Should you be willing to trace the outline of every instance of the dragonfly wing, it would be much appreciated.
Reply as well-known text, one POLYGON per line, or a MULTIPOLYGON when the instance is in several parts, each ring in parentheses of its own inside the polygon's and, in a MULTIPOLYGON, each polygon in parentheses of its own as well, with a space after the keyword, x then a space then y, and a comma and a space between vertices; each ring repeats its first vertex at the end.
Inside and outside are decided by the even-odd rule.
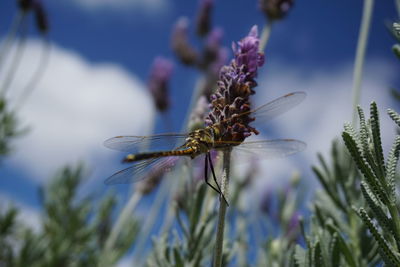
POLYGON ((146 149, 146 150, 150 151, 155 150, 171 150, 177 146, 183 144, 188 134, 166 133, 167 134, 162 134, 146 136, 117 136, 109 139, 104 142, 105 146, 112 149, 132 153, 137 153, 146 149))
POLYGON ((105 185, 125 184, 137 182, 149 177, 157 175, 163 175, 163 173, 170 171, 175 165, 180 157, 167 157, 165 158, 155 158, 142 161, 134 162, 133 165, 114 174, 105 180, 105 185))
POLYGON ((302 151, 306 148, 306 143, 298 140, 292 139, 278 139, 274 140, 264 140, 256 141, 244 142, 239 145, 234 147, 233 151, 234 157, 240 159, 243 155, 248 157, 249 156, 258 159, 262 159, 281 158, 302 151))
POLYGON ((268 121, 284 113, 297 105, 303 101, 306 96, 306 92, 294 92, 285 95, 274 100, 255 109, 249 112, 252 117, 253 115, 256 119, 255 122, 259 121, 264 122, 268 121))

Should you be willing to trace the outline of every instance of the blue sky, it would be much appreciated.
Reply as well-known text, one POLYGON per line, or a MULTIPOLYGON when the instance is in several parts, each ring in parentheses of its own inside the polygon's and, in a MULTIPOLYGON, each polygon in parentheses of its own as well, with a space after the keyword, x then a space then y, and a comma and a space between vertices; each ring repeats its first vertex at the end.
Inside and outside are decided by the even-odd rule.
MULTIPOLYGON (((191 21, 191 42, 196 43, 193 25, 193 19, 198 5, 197 1, 137 0, 99 1, 91 0, 44 1, 51 27, 49 35, 53 46, 49 68, 32 97, 20 112, 21 121, 33 130, 15 142, 16 153, 4 162, 0 170, 0 197, 20 203, 28 212, 38 209, 37 189, 40 184, 46 182, 57 169, 67 163, 75 163, 82 159, 87 164, 92 178, 88 183, 90 190, 104 190, 103 180, 119 168, 119 159, 122 155, 103 148, 102 141, 115 135, 126 134, 146 134, 152 126, 151 122, 155 117, 157 132, 165 130, 160 118, 155 112, 145 85, 153 58, 159 55, 174 59, 169 45, 172 26, 180 16, 187 16, 191 21)), ((310 165, 315 162, 315 151, 327 152, 333 137, 339 135, 343 122, 351 120, 351 100, 352 70, 363 1, 310 1, 297 1, 287 18, 275 24, 266 52, 266 63, 259 73, 259 88, 257 100, 260 104, 291 91, 307 91, 308 97, 304 103, 275 122, 270 136, 290 137, 306 141, 308 145, 307 151, 295 157, 262 166, 268 170, 269 178, 259 179, 258 183, 271 183, 274 176, 289 176, 295 170, 303 170, 311 181, 310 165)), ((362 103, 365 108, 372 99, 377 100, 383 118, 385 109, 394 105, 390 99, 388 87, 400 87, 398 74, 399 63, 390 50, 394 42, 383 23, 396 19, 396 11, 393 1, 376 1, 366 58, 362 103)), ((264 26, 264 17, 258 9, 257 0, 216 0, 212 23, 224 29, 223 45, 230 47, 231 42, 239 40, 247 34, 252 25, 264 26)), ((196 71, 183 67, 176 62, 171 87, 173 130, 179 131, 187 110, 192 90, 198 76, 196 71)), ((12 85, 10 97, 15 97, 26 82, 25 73, 31 73, 40 54, 41 46, 36 30, 32 28, 18 77, 12 85)), ((16 10, 14 1, 0 1, 0 33, 3 38, 16 10)), ((385 118, 382 123, 385 129, 393 129, 393 124, 385 118)), ((384 138, 388 147, 393 134, 385 131, 384 138)), ((261 192, 263 187, 255 186, 254 190, 261 192)))

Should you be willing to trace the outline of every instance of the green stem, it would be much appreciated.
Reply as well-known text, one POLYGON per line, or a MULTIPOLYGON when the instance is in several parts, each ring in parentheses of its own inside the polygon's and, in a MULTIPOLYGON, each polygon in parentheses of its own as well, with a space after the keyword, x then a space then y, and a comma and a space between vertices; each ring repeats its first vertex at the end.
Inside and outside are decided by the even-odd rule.
MULTIPOLYGON (((224 233, 225 217, 227 206, 226 201, 220 200, 220 206, 218 218, 217 233, 215 249, 214 262, 214 267, 222 267, 223 245, 224 233)), ((223 169, 221 181, 221 192, 228 201, 228 190, 230 171, 230 158, 231 150, 228 149, 223 151, 223 169)))
POLYGON ((0 49, 0 68, 4 59, 7 55, 12 42, 14 39, 19 29, 21 24, 24 19, 26 13, 21 11, 16 15, 15 15, 9 31, 3 43, 1 44, 0 49))
POLYGON ((19 66, 21 60, 24 53, 26 42, 28 26, 27 20, 26 19, 22 21, 23 25, 22 24, 21 36, 18 42, 17 46, 16 51, 13 58, 12 59, 11 65, 8 71, 0 88, 0 96, 5 96, 13 80, 19 66))
POLYGON ((395 203, 391 203, 388 205, 389 211, 389 212, 394 223, 395 227, 396 235, 394 236, 396 243, 398 251, 399 250, 400 250, 399 244, 399 240, 397 240, 397 237, 400 236, 400 219, 399 215, 398 210, 395 203))
POLYGON ((267 22, 264 26, 260 37, 260 41, 259 50, 260 52, 264 52, 264 51, 269 40, 272 28, 273 23, 271 22, 267 22))
POLYGON ((133 211, 142 197, 141 193, 137 191, 134 191, 132 196, 124 207, 115 224, 111 231, 110 235, 106 241, 105 248, 107 250, 112 250, 115 244, 119 234, 122 231, 123 227, 128 220, 132 215, 133 211))
POLYGON ((360 29, 357 46, 356 53, 355 62, 353 72, 353 86, 352 90, 353 98, 353 117, 352 122, 354 128, 357 123, 357 106, 360 102, 361 86, 363 66, 364 62, 367 43, 372 16, 373 7, 374 1, 372 0, 364 0, 364 4, 362 17, 360 29))

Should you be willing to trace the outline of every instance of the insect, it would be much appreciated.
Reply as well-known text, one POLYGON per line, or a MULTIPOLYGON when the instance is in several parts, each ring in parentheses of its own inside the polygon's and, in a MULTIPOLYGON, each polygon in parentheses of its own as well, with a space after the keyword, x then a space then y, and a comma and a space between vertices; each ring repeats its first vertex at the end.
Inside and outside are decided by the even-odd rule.
MULTIPOLYGON (((222 121, 186 134, 180 134, 170 133, 145 136, 116 136, 105 141, 104 145, 109 148, 130 153, 123 160, 123 162, 133 164, 129 167, 117 172, 105 180, 105 184, 120 184, 136 182, 141 180, 147 177, 149 172, 155 169, 170 169, 177 158, 186 157, 194 158, 203 154, 205 155, 205 182, 225 199, 221 192, 215 173, 210 152, 216 150, 232 149, 234 151, 244 151, 251 154, 260 155, 264 158, 280 157, 292 154, 303 150, 306 146, 304 142, 292 139, 284 139, 237 142, 224 140, 224 132, 221 126, 222 121), (209 167, 212 174, 217 188, 210 184, 208 180, 209 167), (140 152, 145 143, 156 151, 140 152), (163 149, 164 145, 173 146, 179 144, 172 148, 163 149)), ((273 118, 285 112, 301 102, 307 95, 303 92, 295 92, 283 96, 274 100, 255 109, 234 116, 238 117, 250 115, 256 118, 256 122, 260 121, 264 122, 273 118)))

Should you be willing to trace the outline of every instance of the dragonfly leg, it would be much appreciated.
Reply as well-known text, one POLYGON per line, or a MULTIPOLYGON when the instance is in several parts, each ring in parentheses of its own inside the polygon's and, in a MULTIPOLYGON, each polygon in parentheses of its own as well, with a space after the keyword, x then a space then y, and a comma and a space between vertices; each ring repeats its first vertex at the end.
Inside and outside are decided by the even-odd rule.
POLYGON ((220 194, 220 198, 221 196, 227 205, 228 207, 229 205, 229 204, 222 192, 217 180, 216 177, 213 165, 210 154, 210 152, 208 152, 206 158, 206 162, 207 160, 208 159, 210 165, 210 169, 211 169, 214 181, 217 186, 219 194, 220 194), (207 157, 208 155, 208 158, 207 157))
POLYGON ((218 189, 213 186, 213 185, 208 182, 208 167, 209 159, 208 161, 209 154, 207 153, 205 157, 205 181, 208 186, 209 186, 219 194, 221 194, 221 191, 219 190, 219 186, 217 183, 218 189))

